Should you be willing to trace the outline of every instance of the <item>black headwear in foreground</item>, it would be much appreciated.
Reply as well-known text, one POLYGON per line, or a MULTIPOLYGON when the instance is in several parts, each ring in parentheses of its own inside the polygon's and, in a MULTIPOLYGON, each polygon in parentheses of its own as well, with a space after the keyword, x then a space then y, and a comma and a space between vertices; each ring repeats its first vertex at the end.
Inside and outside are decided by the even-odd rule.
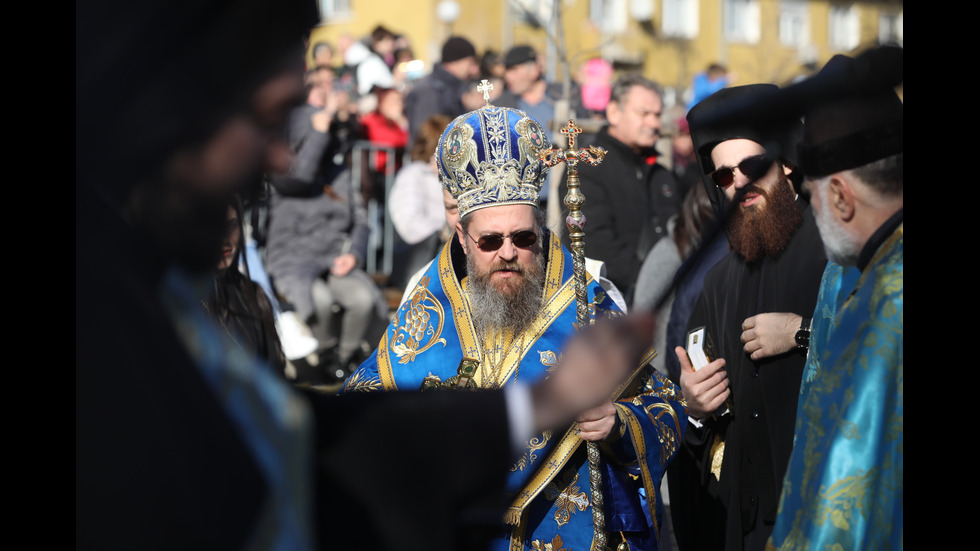
POLYGON ((107 199, 121 202, 135 181, 155 169, 180 146, 206 139, 229 115, 240 109, 260 84, 287 66, 288 60, 302 64, 302 39, 318 19, 315 3, 309 0, 155 0, 136 2, 120 0, 95 0, 76 3, 76 187, 96 185, 107 199))
MULTIPOLYGON (((807 176, 820 177, 844 170, 856 168, 903 152, 903 103, 891 87, 860 90, 812 106, 805 113, 806 127, 803 139, 799 146, 800 167, 807 176)), ((837 55, 832 58, 815 78, 824 78, 828 75, 855 73, 855 59, 842 55, 837 55)))
MULTIPOLYGON (((765 102, 779 94, 779 88, 771 84, 753 84, 722 89, 695 105, 686 116, 702 173, 708 174, 716 169, 711 159, 711 151, 718 143, 733 139, 749 139, 762 145, 773 159, 778 159, 791 166, 796 166, 796 146, 802 135, 802 124, 798 118, 790 117, 786 119, 768 118, 761 119, 743 118, 718 121, 717 114, 726 112, 732 104, 748 101, 765 102)), ((708 177, 702 179, 712 203, 718 210, 723 203, 723 194, 708 177)))

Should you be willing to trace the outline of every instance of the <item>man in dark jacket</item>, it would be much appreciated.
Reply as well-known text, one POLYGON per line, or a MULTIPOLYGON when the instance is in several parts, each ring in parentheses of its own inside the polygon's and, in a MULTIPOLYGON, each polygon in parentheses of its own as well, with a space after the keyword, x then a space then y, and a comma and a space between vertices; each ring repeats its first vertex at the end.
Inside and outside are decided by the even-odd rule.
POLYGON ((471 42, 460 36, 452 36, 443 45, 440 63, 435 65, 431 73, 417 82, 405 100, 405 109, 409 124, 411 140, 414 141, 420 127, 431 115, 441 114, 454 118, 467 111, 462 104, 462 97, 468 82, 479 74, 479 66, 476 60, 476 51, 471 42))
MULTIPOLYGON (((678 211, 682 198, 677 195, 677 184, 671 172, 656 162, 658 155, 654 147, 660 135, 662 103, 659 85, 637 74, 625 74, 614 83, 606 113, 609 123, 598 134, 594 145, 604 148, 607 152, 605 159, 598 167, 582 166, 580 170, 581 190, 586 199, 583 209, 587 222, 586 256, 604 261, 608 270, 608 277, 630 300, 639 270, 646 255, 659 239, 667 235, 667 220, 678 211)), ((566 190, 562 189, 560 197, 564 197, 566 190)))

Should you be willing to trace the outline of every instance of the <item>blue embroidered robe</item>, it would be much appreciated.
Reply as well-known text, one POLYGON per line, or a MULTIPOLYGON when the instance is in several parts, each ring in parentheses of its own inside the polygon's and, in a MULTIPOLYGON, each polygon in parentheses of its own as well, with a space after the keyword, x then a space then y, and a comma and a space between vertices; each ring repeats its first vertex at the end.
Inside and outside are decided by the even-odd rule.
POLYGON ((864 271, 829 263, 824 273, 812 328, 810 352, 805 368, 798 408, 795 443, 782 491, 779 513, 772 537, 770 549, 902 549, 903 538, 903 223, 880 247, 864 271))
MULTIPOLYGON (((573 334, 576 313, 571 256, 554 235, 549 235, 544 295, 540 313, 520 338, 515 338, 507 349, 491 351, 500 361, 491 366, 486 360, 490 355, 474 330, 462 278, 464 261, 454 240, 445 246, 406 302, 401 306, 374 354, 347 380, 343 391, 418 391, 426 376, 436 376, 443 382, 455 375, 464 356, 482 362, 473 380, 482 388, 495 388, 518 380, 529 385, 541 380, 557 363, 564 342, 573 334), (453 248, 458 256, 454 267, 453 248)), ((676 451, 686 425, 686 411, 679 392, 671 382, 647 365, 616 404, 622 428, 622 438, 603 447, 603 490, 606 524, 613 548, 627 536, 636 549, 656 549, 662 510, 659 486, 667 464, 676 451)), ((507 489, 516 497, 506 514, 500 538, 494 541, 492 549, 590 550, 593 539, 592 501, 585 447, 574 428, 532 438, 509 474, 507 489)), ((590 278, 588 285, 589 312, 592 317, 622 314, 605 292, 590 278)), ((643 361, 647 364, 654 354, 652 350, 643 361)))

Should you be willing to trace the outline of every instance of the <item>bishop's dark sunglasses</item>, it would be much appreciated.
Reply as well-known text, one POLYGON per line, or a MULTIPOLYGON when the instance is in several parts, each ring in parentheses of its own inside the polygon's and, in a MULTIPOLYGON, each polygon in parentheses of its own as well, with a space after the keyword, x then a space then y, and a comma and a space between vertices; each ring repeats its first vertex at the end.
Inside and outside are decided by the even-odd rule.
POLYGON ((710 173, 710 177, 719 188, 726 189, 734 183, 736 168, 751 181, 758 180, 767 173, 774 161, 775 160, 765 155, 758 155, 745 158, 734 167, 721 167, 710 173))
POLYGON ((496 251, 502 247, 505 238, 510 238, 514 246, 521 248, 528 248, 535 244, 538 237, 536 233, 530 230, 522 230, 509 235, 492 234, 485 234, 476 239, 468 235, 477 245, 482 251, 489 252, 496 251))

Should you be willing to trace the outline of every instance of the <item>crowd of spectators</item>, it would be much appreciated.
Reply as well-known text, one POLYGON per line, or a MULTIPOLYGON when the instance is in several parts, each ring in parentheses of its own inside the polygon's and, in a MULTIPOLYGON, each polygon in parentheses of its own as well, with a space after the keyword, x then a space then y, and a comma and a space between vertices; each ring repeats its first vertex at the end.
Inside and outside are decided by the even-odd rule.
MULTIPOLYGON (((226 215, 224 248, 202 308, 241 350, 258 357, 276 373, 297 384, 337 385, 351 375, 377 345, 393 311, 453 232, 457 206, 442 189, 433 156, 442 132, 454 118, 487 103, 524 111, 539 121, 553 143, 564 141, 560 128, 572 117, 588 128, 579 145, 600 145, 606 152, 603 164, 579 169, 586 199, 586 255, 600 264, 604 282, 634 310, 656 310, 661 317, 653 342, 660 354, 653 365, 681 387, 696 427, 681 445, 688 459, 673 464, 672 485, 707 478, 702 496, 687 492, 681 503, 693 510, 719 495, 741 507, 704 514, 715 530, 685 524, 678 532, 678 542, 707 541, 727 549, 761 549, 772 534, 779 499, 804 499, 781 485, 786 464, 804 469, 801 453, 792 446, 798 389, 806 367, 802 396, 814 417, 821 403, 836 400, 807 355, 811 330, 825 344, 848 335, 811 317, 816 299, 828 309, 838 307, 832 294, 843 285, 858 285, 854 269, 887 262, 871 255, 879 246, 898 250, 888 262, 898 266, 898 363, 899 410, 901 406, 902 103, 890 95, 836 108, 865 115, 881 108, 880 119, 831 120, 833 128, 855 125, 859 134, 897 126, 898 134, 846 165, 826 164, 811 151, 807 159, 794 158, 803 129, 758 127, 758 137, 740 127, 713 127, 724 102, 748 93, 764 99, 775 93, 775 85, 732 86, 735 76, 716 63, 694 77, 681 115, 668 114, 661 85, 637 72, 617 74, 609 61, 597 57, 580 64, 570 90, 546 79, 542 55, 528 44, 482 53, 464 36, 452 36, 443 43, 440 60, 426 73, 407 36, 379 24, 367 37, 310 44, 303 103, 291 109, 286 126, 289 166, 266 176, 266 193, 219 205, 226 215), (720 354, 700 373, 690 366, 682 348, 691 323, 710 329, 720 354), (871 220, 856 251, 837 226, 853 223, 855 208, 871 220), (774 317, 791 320, 777 350, 767 345, 774 317), (729 376, 743 389, 732 416, 718 415, 730 392, 729 376), (765 206, 727 219, 725 205, 765 206), (807 160, 810 174, 825 173, 804 185, 796 167, 807 160), (719 459, 713 483, 698 461, 719 459), (890 187, 865 182, 864 174, 880 172, 890 187), (754 211, 785 222, 785 227, 760 222, 754 211), (778 375, 779 404, 765 393, 778 375), (814 193, 823 212, 812 213, 808 193, 814 193), (695 389, 711 388, 710 399, 695 389), (778 419, 759 419, 760 410, 778 419), (686 266, 687 280, 676 280, 686 266)), ((806 135, 812 149, 838 143, 815 124, 806 135)), ((559 202, 544 189, 541 202, 559 202)))
MULTIPOLYGON (((290 376, 316 383, 339 383, 375 346, 384 322, 405 292, 411 275, 427 263, 452 232, 444 225, 441 187, 429 163, 441 132, 452 119, 485 103, 521 109, 539 120, 552 142, 561 141, 563 121, 573 117, 586 130, 579 143, 603 145, 613 156, 602 167, 581 169, 587 197, 587 256, 601 263, 615 293, 632 303, 640 265, 661 238, 672 234, 683 198, 699 179, 683 114, 668 120, 660 85, 636 73, 617 74, 608 59, 587 59, 574 69, 571 88, 566 92, 560 83, 547 81, 543 57, 532 47, 522 43, 500 52, 488 48, 481 51, 464 36, 451 36, 442 45, 439 59, 426 72, 407 35, 381 24, 365 37, 343 36, 334 43, 320 41, 307 45, 306 102, 293 110, 287 133, 294 157, 287 174, 270 177, 266 200, 246 204, 245 229, 259 252, 252 259, 253 279, 262 281, 284 323, 279 324, 290 376), (623 172, 626 157, 636 166, 635 184, 609 183, 611 169, 623 172), (292 345, 312 338, 318 342, 315 351, 292 345)), ((559 213, 564 208, 545 186, 540 197, 543 206, 555 201, 559 213)), ((563 235, 561 223, 551 222, 552 229, 563 235)))

